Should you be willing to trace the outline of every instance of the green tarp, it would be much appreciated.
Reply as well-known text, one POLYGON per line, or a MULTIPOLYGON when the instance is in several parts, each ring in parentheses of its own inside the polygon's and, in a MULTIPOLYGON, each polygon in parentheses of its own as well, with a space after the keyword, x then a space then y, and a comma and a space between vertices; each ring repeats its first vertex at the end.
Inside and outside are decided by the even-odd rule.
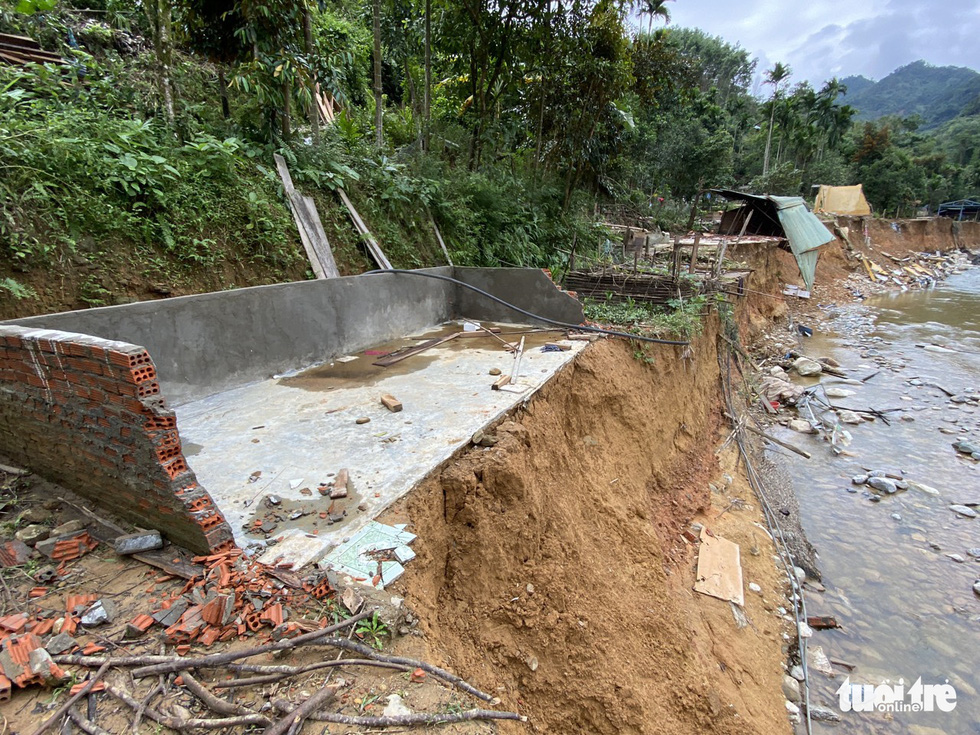
POLYGON ((745 201, 748 207, 759 212, 750 223, 749 233, 773 234, 774 216, 778 221, 779 229, 788 242, 790 250, 794 254, 807 289, 812 291, 819 247, 833 240, 833 236, 817 217, 807 209, 805 202, 801 197, 784 197, 769 195, 758 195, 728 190, 713 190, 728 199, 745 201))

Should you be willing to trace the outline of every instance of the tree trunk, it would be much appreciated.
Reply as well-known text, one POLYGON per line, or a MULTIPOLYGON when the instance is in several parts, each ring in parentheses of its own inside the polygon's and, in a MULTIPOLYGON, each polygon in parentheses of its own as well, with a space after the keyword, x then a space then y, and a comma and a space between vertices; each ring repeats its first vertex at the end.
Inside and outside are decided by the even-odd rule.
POLYGON ((172 23, 171 8, 169 3, 164 0, 150 0, 144 4, 144 9, 152 31, 152 37, 156 59, 158 90, 163 108, 164 116, 169 127, 175 128, 175 95, 171 77, 172 69, 171 29, 172 23))
POLYGON ((381 0, 373 0, 374 72, 374 77, 373 81, 375 104, 376 147, 381 148, 384 142, 383 133, 383 106, 382 83, 381 36, 381 0))
POLYGON ((219 92, 221 100, 222 114, 224 119, 226 120, 230 118, 230 105, 227 90, 227 82, 225 76, 223 67, 219 65, 218 68, 218 80, 219 92))
POLYGON ((424 35, 424 65, 425 85, 423 103, 423 125, 422 146, 423 150, 428 151, 430 146, 431 102, 431 0, 425 0, 424 35))
POLYGON ((291 135, 291 90, 287 82, 283 81, 281 88, 282 98, 283 98, 282 113, 280 124, 280 128, 283 138, 289 138, 291 135))
POLYGON ((422 112, 411 70, 408 56, 406 56, 404 65, 406 78, 409 94, 410 105, 417 130, 420 143, 423 137, 421 120, 422 116, 422 112))
MULTIPOLYGON (((308 114, 312 132, 313 144, 319 143, 319 114, 317 102, 315 98, 317 91, 317 80, 311 68, 309 75, 309 92, 311 99, 308 110, 308 114)), ((308 4, 304 3, 303 10, 303 25, 305 52, 308 60, 310 59, 314 50, 310 12, 308 4)))
POLYGON ((763 177, 768 174, 770 153, 771 143, 774 123, 775 105, 776 101, 774 96, 772 103, 771 116, 770 120, 764 157, 763 177))

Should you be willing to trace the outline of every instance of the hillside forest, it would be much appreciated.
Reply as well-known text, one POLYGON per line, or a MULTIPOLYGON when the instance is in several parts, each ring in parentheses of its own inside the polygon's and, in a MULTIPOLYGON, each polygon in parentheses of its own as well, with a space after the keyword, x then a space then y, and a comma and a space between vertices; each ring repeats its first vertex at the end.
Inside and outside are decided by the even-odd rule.
POLYGON ((670 1, 495 0, 0 0, 0 32, 32 37, 64 64, 0 64, 0 317, 41 310, 125 302, 133 298, 310 277, 273 162, 276 151, 285 157, 297 187, 315 200, 343 274, 371 269, 335 192, 345 188, 396 267, 419 267, 445 262, 433 234, 438 225, 456 265, 514 265, 563 269, 570 248, 601 254, 610 237, 603 220, 641 221, 674 230, 701 226, 697 213, 720 205, 707 191, 719 186, 811 198, 813 185, 862 183, 877 215, 902 216, 980 192, 980 101, 974 72, 955 69, 957 98, 947 94, 939 118, 935 101, 921 99, 924 83, 933 95, 945 70, 919 63, 896 71, 885 97, 904 89, 910 104, 866 114, 855 106, 878 84, 856 77, 854 99, 838 78, 816 87, 796 80, 785 63, 762 70, 744 49, 699 31, 670 25, 670 1))

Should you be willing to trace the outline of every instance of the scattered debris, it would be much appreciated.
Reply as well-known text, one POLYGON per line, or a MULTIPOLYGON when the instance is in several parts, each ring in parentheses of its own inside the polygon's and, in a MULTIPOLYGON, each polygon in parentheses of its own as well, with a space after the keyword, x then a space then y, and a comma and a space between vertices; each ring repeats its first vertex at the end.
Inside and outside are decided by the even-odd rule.
POLYGON ((399 412, 403 410, 403 406, 401 402, 393 396, 389 394, 382 394, 380 401, 390 412, 399 412))
POLYGON ((114 548, 116 553, 122 555, 126 555, 155 550, 159 549, 163 547, 163 540, 159 531, 154 530, 142 531, 117 537, 114 542, 114 548))
POLYGON ((404 572, 403 564, 416 556, 409 546, 416 537, 402 528, 385 525, 372 520, 348 541, 330 552, 319 564, 321 568, 333 570, 338 573, 348 575, 356 581, 363 581, 379 589, 399 578, 404 572))
POLYGON ((699 551, 697 575, 694 589, 701 593, 744 606, 743 580, 740 559, 740 547, 729 540, 712 535, 706 528, 702 528, 700 538, 701 542, 699 551))

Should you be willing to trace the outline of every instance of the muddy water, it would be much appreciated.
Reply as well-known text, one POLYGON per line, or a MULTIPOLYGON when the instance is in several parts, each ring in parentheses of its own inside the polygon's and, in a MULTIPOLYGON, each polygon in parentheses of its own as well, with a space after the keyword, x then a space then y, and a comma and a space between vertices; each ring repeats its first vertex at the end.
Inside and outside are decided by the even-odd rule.
MULTIPOLYGON (((931 291, 899 294, 831 311, 822 331, 803 345, 807 355, 835 357, 856 379, 879 373, 860 386, 839 385, 856 394, 833 402, 850 408, 901 409, 888 414, 890 426, 878 421, 851 427, 850 456, 835 456, 822 440, 786 431, 778 435, 812 451, 812 461, 789 455, 779 460, 792 473, 806 531, 819 552, 825 591, 808 594, 809 615, 835 615, 842 629, 815 632, 809 645, 822 647, 828 657, 852 663, 851 683, 905 682, 906 691, 920 676, 923 684, 950 683, 957 692, 956 707, 950 712, 841 713, 837 691, 848 672, 837 665, 832 678, 811 669, 811 702, 840 714, 840 724, 814 723, 814 732, 976 735, 980 730, 980 599, 971 589, 980 576, 980 562, 967 552, 980 546, 980 518, 966 519, 948 510, 951 503, 980 503, 980 463, 956 453, 950 445, 959 437, 980 442, 980 411, 975 402, 955 403, 931 382, 957 393, 980 393, 980 268, 953 277, 931 291), (872 502, 870 494, 849 479, 870 468, 895 472, 939 490, 938 497, 913 488, 872 502), (940 345, 956 352, 922 348, 926 345, 940 345)), ((829 387, 836 382, 826 375, 823 382, 829 387)))

